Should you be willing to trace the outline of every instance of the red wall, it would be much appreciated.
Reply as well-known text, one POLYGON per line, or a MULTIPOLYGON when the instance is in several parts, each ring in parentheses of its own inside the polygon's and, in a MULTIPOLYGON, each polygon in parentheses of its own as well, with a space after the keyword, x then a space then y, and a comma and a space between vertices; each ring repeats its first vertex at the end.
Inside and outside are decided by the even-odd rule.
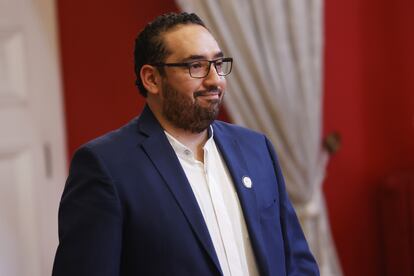
POLYGON ((145 102, 134 86, 135 77, 133 69, 133 47, 135 38, 139 30, 143 28, 147 22, 159 14, 177 10, 174 0, 152 1, 142 1, 128 0, 124 1, 73 0, 69 1, 58 1, 58 9, 64 91, 69 158, 79 145, 97 136, 122 125, 138 114, 145 102))
MULTIPOLYGON (((414 53, 414 43, 411 29, 414 25, 412 13, 413 7, 412 0, 338 0, 325 2, 325 27, 326 31, 325 66, 325 133, 339 130, 343 141, 342 147, 329 164, 325 188, 334 238, 336 242, 345 275, 381 275, 382 256, 379 217, 377 205, 377 191, 383 177, 397 170, 414 169, 414 53)), ((60 26, 60 36, 69 156, 81 144, 126 122, 140 111, 144 102, 134 86, 134 79, 132 55, 134 38, 145 23, 160 13, 177 10, 173 0, 155 1, 139 1, 129 0, 116 2, 71 0, 57 2, 60 26)), ((226 114, 222 114, 222 118, 227 118, 226 114)))
POLYGON ((410 0, 379 1, 375 0, 343 0, 341 1, 325 1, 325 28, 326 32, 325 65, 325 134, 335 130, 341 132, 343 143, 342 148, 332 159, 328 169, 325 189, 333 232, 340 258, 346 275, 381 275, 383 260, 378 202, 378 189, 384 177, 398 171, 414 170, 414 46, 413 19, 414 1, 410 0))

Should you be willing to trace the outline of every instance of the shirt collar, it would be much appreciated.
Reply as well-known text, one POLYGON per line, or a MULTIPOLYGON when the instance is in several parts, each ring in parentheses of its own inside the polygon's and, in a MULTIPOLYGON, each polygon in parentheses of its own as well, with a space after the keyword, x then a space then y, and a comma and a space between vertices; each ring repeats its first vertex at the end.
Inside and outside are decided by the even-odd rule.
MULTIPOLYGON (((195 160, 194 155, 194 153, 187 147, 165 130, 164 129, 164 134, 165 132, 167 138, 174 150, 178 157, 188 160, 193 161, 195 160)), ((205 144, 203 148, 205 151, 209 151, 209 150, 214 142, 214 132, 212 127, 210 124, 208 131, 208 139, 205 144)))

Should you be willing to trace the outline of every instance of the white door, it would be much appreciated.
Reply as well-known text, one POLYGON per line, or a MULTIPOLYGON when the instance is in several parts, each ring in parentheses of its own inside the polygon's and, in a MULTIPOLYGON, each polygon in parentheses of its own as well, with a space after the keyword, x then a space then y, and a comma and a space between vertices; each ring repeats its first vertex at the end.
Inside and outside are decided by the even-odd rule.
POLYGON ((0 0, 0 275, 15 276, 37 276, 50 275, 55 250, 57 243, 57 209, 66 173, 63 113, 58 61, 55 5, 54 0, 0 0))

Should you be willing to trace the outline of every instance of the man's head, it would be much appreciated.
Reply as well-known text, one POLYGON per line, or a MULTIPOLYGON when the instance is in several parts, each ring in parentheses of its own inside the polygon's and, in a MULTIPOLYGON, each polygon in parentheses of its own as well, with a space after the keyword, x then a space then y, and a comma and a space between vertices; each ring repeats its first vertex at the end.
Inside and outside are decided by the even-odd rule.
POLYGON ((189 14, 184 12, 178 14, 174 13, 170 13, 159 16, 153 21, 147 24, 145 28, 140 32, 135 41, 134 59, 135 63, 136 84, 141 94, 145 97, 147 97, 147 91, 142 82, 140 75, 140 71, 143 65, 148 64, 153 64, 163 62, 170 53, 170 50, 166 48, 163 38, 166 32, 180 25, 196 24, 205 27, 204 22, 194 13, 189 14))
POLYGON ((137 77, 137 84, 140 88, 141 93, 147 98, 147 103, 160 121, 165 121, 177 128, 196 133, 201 132, 206 129, 217 116, 224 93, 226 85, 224 76, 230 72, 232 62, 231 58, 225 59, 215 39, 196 15, 183 13, 165 15, 158 18, 147 26, 147 28, 137 37, 135 54, 137 77), (143 46, 145 40, 154 47, 148 50, 148 45, 143 46), (153 33, 150 40, 149 33, 153 33))

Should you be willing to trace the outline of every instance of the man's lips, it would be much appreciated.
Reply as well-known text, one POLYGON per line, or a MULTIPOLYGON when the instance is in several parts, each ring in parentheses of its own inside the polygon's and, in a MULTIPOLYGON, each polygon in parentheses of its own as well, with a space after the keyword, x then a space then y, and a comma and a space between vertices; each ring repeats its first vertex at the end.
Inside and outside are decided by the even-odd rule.
POLYGON ((218 90, 213 90, 215 91, 198 91, 194 93, 194 98, 201 97, 206 98, 210 98, 215 99, 220 97, 222 92, 218 90))

